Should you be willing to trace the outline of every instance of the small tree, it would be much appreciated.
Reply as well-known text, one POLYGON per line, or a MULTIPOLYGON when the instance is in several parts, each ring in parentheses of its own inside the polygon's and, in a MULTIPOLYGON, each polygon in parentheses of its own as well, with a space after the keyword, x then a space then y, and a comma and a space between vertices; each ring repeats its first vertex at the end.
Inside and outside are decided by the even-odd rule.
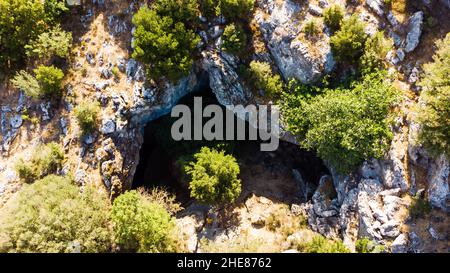
POLYGON ((433 58, 433 62, 423 65, 424 75, 419 84, 424 88, 420 96, 420 103, 418 109, 418 115, 417 120, 421 127, 419 134, 419 142, 424 144, 431 152, 438 154, 443 153, 450 158, 450 34, 447 34, 445 38, 436 42, 437 49, 433 58))
POLYGON ((325 24, 329 27, 332 32, 339 30, 342 21, 344 17, 344 11, 342 7, 339 5, 335 4, 326 8, 323 13, 323 19, 325 24))
POLYGON ((260 90, 264 90, 268 96, 275 96, 280 95, 283 89, 283 83, 280 76, 278 74, 274 74, 269 64, 265 62, 253 61, 250 64, 250 69, 249 69, 251 81, 255 88, 260 90))
POLYGON ((160 203, 151 202, 138 192, 133 190, 125 193, 116 198, 114 201, 111 213, 111 218, 114 225, 114 231, 116 243, 125 251, 152 252, 171 252, 176 251, 176 241, 174 235, 175 224, 173 219, 160 203))
POLYGON ((58 25, 52 29, 39 35, 35 40, 31 41, 29 45, 26 46, 26 54, 31 57, 36 56, 41 59, 48 59, 53 56, 57 56, 62 58, 66 58, 69 54, 69 50, 72 43, 72 34, 69 32, 63 31, 58 25))
POLYGON ((230 22, 235 22, 241 20, 247 20, 252 12, 254 7, 255 0, 220 0, 217 9, 218 14, 222 14, 230 22))
POLYGON ((174 22, 182 22, 188 25, 194 25, 197 23, 199 14, 199 5, 197 0, 158 0, 154 1, 154 8, 158 15, 163 17, 166 16, 170 17, 174 22))
POLYGON ((147 65, 147 74, 154 79, 159 79, 164 76, 173 81, 175 81, 188 74, 193 64, 192 53, 201 39, 191 30, 187 29, 184 23, 180 22, 169 16, 161 16, 156 11, 144 6, 133 16, 133 23, 136 27, 134 34, 134 47, 133 58, 138 59, 147 65))
POLYGON ((0 252, 105 252, 111 250, 111 235, 108 216, 109 200, 95 189, 87 186, 80 195, 80 189, 67 178, 50 175, 30 185, 26 185, 18 192, 18 196, 5 206, 0 213, 0 252))
POLYGON ((98 115, 100 110, 100 106, 98 102, 96 101, 92 102, 90 101, 87 101, 83 102, 74 109, 75 116, 84 135, 89 134, 93 132, 97 127, 98 119, 98 115))
POLYGON ((38 99, 42 97, 42 94, 40 86, 38 82, 34 76, 30 74, 23 70, 20 70, 11 81, 12 85, 16 88, 23 91, 26 95, 31 97, 35 99, 38 99))
POLYGON ((235 25, 234 23, 231 24, 226 26, 224 30, 224 32, 222 36, 223 41, 222 46, 222 50, 236 55, 240 54, 245 47, 247 38, 244 31, 243 30, 239 25, 235 25))
POLYGON ((225 155, 224 151, 219 151, 206 147, 202 147, 200 151, 194 155, 195 160, 189 164, 185 166, 185 170, 190 179, 189 189, 192 197, 203 203, 221 205, 234 202, 241 192, 241 182, 238 178, 240 170, 235 158, 230 155, 225 155))
POLYGON ((53 66, 44 66, 42 65, 33 71, 36 75, 36 79, 41 87, 42 97, 58 97, 61 95, 62 81, 64 77, 64 74, 62 70, 53 66))
POLYGON ((341 62, 345 62, 353 64, 357 64, 360 58, 364 52, 364 47, 368 36, 365 32, 365 23, 359 20, 358 16, 355 14, 350 17, 342 21, 341 28, 331 37, 330 42, 331 48, 335 59, 341 62))

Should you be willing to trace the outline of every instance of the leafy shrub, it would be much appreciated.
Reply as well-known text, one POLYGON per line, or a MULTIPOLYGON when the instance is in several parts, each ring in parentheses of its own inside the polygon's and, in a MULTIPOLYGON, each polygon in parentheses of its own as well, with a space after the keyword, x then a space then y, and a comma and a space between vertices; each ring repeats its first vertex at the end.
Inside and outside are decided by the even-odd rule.
POLYGON ((364 30, 365 28, 365 23, 359 20, 357 15, 355 14, 350 17, 343 20, 341 24, 341 28, 330 38, 330 43, 333 55, 337 61, 344 62, 353 63, 358 63, 359 58, 363 55, 365 43, 368 37, 364 30))
POLYGON ((241 182, 238 178, 240 171, 239 166, 233 156, 227 155, 222 151, 218 151, 207 147, 202 147, 200 151, 194 155, 194 162, 192 162, 185 167, 185 171, 190 177, 190 182, 189 187, 191 196, 201 202, 209 204, 224 204, 234 202, 241 192, 241 182))
POLYGON ((281 247, 279 243, 268 242, 265 238, 253 236, 245 233, 238 236, 234 236, 225 240, 220 240, 218 239, 213 241, 203 237, 200 241, 200 247, 202 252, 207 253, 275 253, 281 251, 281 247))
POLYGON ((0 0, 0 69, 14 68, 23 63, 26 51, 26 45, 37 39, 39 35, 47 30, 56 22, 59 15, 66 10, 64 0, 49 0, 45 1, 37 0, 0 0))
POLYGON ((283 235, 285 238, 302 228, 304 228, 307 226, 307 222, 305 218, 301 216, 297 216, 293 215, 287 207, 283 207, 274 211, 270 214, 265 221, 265 225, 268 230, 275 232, 275 231, 279 234, 283 235))
POLYGON ((388 79, 385 72, 378 72, 365 76, 361 82, 355 82, 350 89, 326 89, 317 91, 318 95, 313 96, 296 92, 285 94, 281 105, 284 119, 290 131, 298 136, 298 140, 303 147, 317 152, 318 156, 329 163, 342 173, 350 172, 365 160, 372 158, 381 158, 389 145, 392 134, 389 128, 389 116, 390 108, 395 103, 397 96, 388 79))
POLYGON ((421 127, 419 134, 419 141, 433 153, 443 153, 450 158, 450 34, 447 34, 445 38, 436 42, 437 49, 432 62, 424 65, 424 75, 419 84, 424 88, 420 96, 420 104, 418 108, 418 116, 417 120, 421 127))
POLYGON ((148 67, 147 73, 151 78, 158 79, 164 76, 173 81, 175 81, 186 75, 193 65, 192 53, 201 39, 192 30, 188 30, 182 22, 178 22, 168 16, 160 16, 156 11, 144 6, 133 16, 133 23, 136 27, 134 34, 134 48, 133 57, 143 62, 148 67))
POLYGON ((297 247, 299 251, 306 253, 348 253, 351 251, 350 250, 346 248, 342 242, 343 241, 337 241, 329 240, 324 237, 320 235, 315 235, 317 236, 313 237, 312 241, 304 243, 300 243, 297 247))
POLYGON ((46 32, 41 33, 35 40, 30 42, 30 44, 25 46, 27 56, 36 56, 42 59, 48 59, 53 56, 57 56, 62 58, 66 58, 69 54, 69 50, 72 43, 72 33, 64 31, 58 26, 46 32))
POLYGON ((12 85, 16 88, 23 91, 26 95, 31 97, 35 99, 41 98, 42 94, 41 89, 39 83, 34 76, 23 70, 20 70, 11 81, 12 85))
POLYGON ((81 195, 79 188, 71 183, 69 179, 60 176, 50 175, 30 185, 25 185, 15 198, 3 208, 0 218, 0 252, 105 252, 111 250, 111 236, 108 217, 109 203, 107 198, 91 187, 85 187, 81 195))
POLYGON ((111 213, 111 218, 114 225, 114 232, 116 243, 125 251, 152 252, 171 252, 176 251, 176 242, 173 236, 175 225, 174 221, 170 215, 161 204, 150 201, 136 191, 132 190, 121 195, 114 200, 111 213))
POLYGON ((385 251, 385 247, 382 245, 380 245, 366 237, 357 240, 355 244, 356 252, 361 253, 380 253, 385 251))
POLYGON ((92 102, 90 101, 86 101, 84 102, 83 102, 74 109, 74 113, 77 120, 81 129, 82 129, 83 134, 89 134, 93 132, 97 127, 98 121, 98 115, 100 110, 100 106, 98 102, 96 101, 92 102))
POLYGON ((334 4, 335 5, 331 5, 324 10, 323 15, 323 19, 325 24, 329 27, 332 32, 339 30, 342 21, 344 17, 344 11, 342 7, 340 5, 334 4))
POLYGON ((42 97, 58 97, 61 95, 62 81, 64 77, 64 74, 62 70, 53 66, 45 66, 41 65, 36 69, 34 71, 36 75, 36 79, 41 87, 42 97))
POLYGON ((265 62, 253 61, 250 64, 249 74, 250 73, 251 82, 256 89, 263 90, 267 93, 267 95, 272 97, 280 95, 283 90, 283 83, 280 76, 277 74, 273 74, 273 73, 269 64, 265 62))
POLYGON ((384 38, 384 33, 378 30, 373 36, 368 38, 365 44, 364 54, 362 56, 360 60, 360 69, 363 74, 371 73, 377 70, 387 68, 385 60, 387 53, 392 49, 393 43, 391 39, 384 38))
POLYGON ((320 34, 321 30, 321 24, 318 20, 314 19, 312 19, 305 23, 305 24, 303 27, 303 32, 304 32, 306 36, 310 38, 315 37, 320 34))
POLYGON ((182 22, 188 25, 195 25, 198 19, 199 11, 199 5, 197 0, 156 0, 153 5, 155 10, 159 16, 163 17, 166 16, 171 18, 175 22, 182 22))
POLYGON ((218 2, 218 0, 199 0, 200 11, 201 11, 202 16, 204 16, 208 18, 211 18, 215 16, 216 14, 216 10, 218 2))
POLYGON ((223 15, 229 22, 235 22, 239 20, 247 20, 253 10, 255 0, 219 0, 218 13, 223 15))
POLYGON ((62 165, 64 158, 64 153, 61 148, 56 142, 51 142, 45 145, 39 145, 33 152, 29 162, 25 162, 23 159, 19 159, 15 166, 17 172, 20 178, 26 182, 30 183, 45 176, 53 173, 57 171, 62 165))
POLYGON ((222 50, 237 55, 241 53, 245 47, 247 38, 244 31, 243 30, 239 25, 235 25, 234 23, 227 25, 224 30, 224 32, 222 36, 223 41, 222 46, 222 50))

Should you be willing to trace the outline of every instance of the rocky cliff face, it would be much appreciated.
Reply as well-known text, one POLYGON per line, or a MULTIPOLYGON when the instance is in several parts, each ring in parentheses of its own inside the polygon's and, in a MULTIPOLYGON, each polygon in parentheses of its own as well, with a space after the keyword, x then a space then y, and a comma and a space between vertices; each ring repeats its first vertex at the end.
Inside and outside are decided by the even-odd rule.
MULTIPOLYGON (((220 51, 220 34, 223 27, 222 22, 206 22, 209 31, 202 33, 201 55, 187 77, 174 84, 170 83, 155 84, 146 82, 144 70, 141 64, 130 58, 132 25, 131 16, 138 7, 136 2, 118 1, 107 6, 104 1, 92 1, 77 21, 86 32, 79 36, 76 57, 72 69, 87 67, 88 77, 73 76, 66 86, 67 95, 60 105, 33 102, 20 93, 2 101, 0 112, 1 137, 0 176, 0 206, 21 187, 12 164, 20 155, 29 153, 38 142, 50 139, 40 133, 44 130, 54 129, 69 158, 60 173, 72 172, 80 185, 100 180, 113 197, 129 187, 139 159, 139 149, 143 141, 142 125, 168 113, 178 100, 207 83, 222 105, 258 102, 237 72, 239 60, 235 57, 220 51), (78 138, 79 132, 76 123, 71 116, 72 107, 79 99, 97 99, 102 105, 102 118, 99 132, 82 139, 78 138), (42 124, 38 126, 24 122, 21 111, 25 108, 34 110, 42 124), (113 79, 111 69, 116 65, 124 75, 119 81, 113 79), (119 10, 125 14, 121 17, 114 16, 119 10), (71 96, 76 92, 80 97, 71 96)), ((358 172, 346 176, 340 175, 330 168, 331 175, 322 177, 310 201, 301 205, 308 217, 309 226, 314 230, 328 237, 342 238, 347 246, 353 248, 357 238, 368 237, 390 247, 394 252, 423 251, 424 237, 416 232, 408 220, 407 210, 411 203, 411 197, 425 191, 434 207, 449 213, 449 163, 446 158, 429 156, 422 148, 415 145, 413 139, 417 128, 408 118, 408 100, 394 128, 395 136, 390 150, 384 159, 365 162, 358 172)), ((268 51, 263 58, 271 62, 286 80, 294 78, 306 83, 313 83, 332 70, 334 63, 329 44, 329 34, 326 29, 312 48, 300 35, 303 23, 309 18, 320 16, 323 9, 328 5, 327 1, 313 1, 310 5, 293 1, 257 0, 254 17, 268 51)), ((391 69, 404 71, 413 91, 418 72, 417 64, 408 58, 420 46, 423 23, 423 12, 418 11, 401 25, 392 14, 384 12, 382 1, 366 1, 361 10, 371 29, 382 27, 395 40, 396 48, 390 53, 391 69)), ((437 241, 448 241, 448 234, 439 234, 431 222, 425 230, 437 241)), ((179 221, 188 229, 197 230, 202 226, 203 217, 198 221, 187 218, 179 221)), ((194 239, 190 250, 195 250, 197 244, 194 239)), ((251 59, 262 59, 261 55, 255 54, 251 59)), ((285 134, 284 138, 296 142, 291 136, 285 134)))

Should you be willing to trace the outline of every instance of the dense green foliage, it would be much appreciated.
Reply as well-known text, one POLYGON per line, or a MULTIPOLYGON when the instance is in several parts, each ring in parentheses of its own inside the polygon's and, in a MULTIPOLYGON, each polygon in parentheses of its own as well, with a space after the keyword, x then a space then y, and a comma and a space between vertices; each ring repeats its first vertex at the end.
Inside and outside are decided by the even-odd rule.
POLYGON ((6 205, 0 216, 0 252, 105 252, 111 249, 111 238, 108 219, 109 202, 107 198, 90 187, 85 187, 81 195, 79 188, 71 183, 69 179, 62 177, 50 175, 30 185, 25 185, 16 198, 6 205))
POLYGON ((306 253, 348 253, 351 251, 350 250, 346 248, 342 242, 343 241, 336 241, 330 240, 320 235, 316 235, 310 242, 303 243, 298 245, 297 247, 299 251, 306 253))
POLYGON ((42 90, 37 80, 34 76, 23 70, 17 72, 15 76, 11 81, 12 85, 16 88, 20 90, 23 90, 26 95, 36 99, 38 99, 42 97, 42 90))
POLYGON ((380 253, 385 251, 385 247, 382 245, 377 244, 376 242, 366 237, 357 240, 355 244, 355 249, 357 253, 380 253))
POLYGON ((114 225, 114 232, 116 243, 120 246, 123 251, 154 252, 171 252, 176 251, 176 242, 173 236, 175 225, 174 221, 170 215, 161 204, 150 201, 137 191, 132 190, 125 193, 116 198, 114 201, 111 213, 111 218, 114 225))
POLYGON ((100 106, 98 102, 96 101, 93 102, 89 101, 84 101, 75 108, 74 111, 75 116, 84 135, 94 132, 93 131, 97 128, 98 119, 98 115, 100 110, 100 106))
POLYGON ((325 24, 329 27, 332 32, 339 30, 342 21, 344 17, 344 10, 340 5, 334 4, 336 5, 331 5, 324 10, 323 13, 323 19, 325 24))
MULTIPOLYGON (((188 73, 192 66, 193 62, 192 53, 199 41, 199 37, 191 30, 187 29, 184 23, 180 22, 169 16, 159 15, 157 11, 144 6, 133 16, 133 23, 136 27, 134 34, 134 48, 133 57, 138 59, 147 65, 147 73, 151 78, 158 79, 164 76, 171 80, 175 81, 188 73)), ((172 4, 167 4, 164 8, 164 14, 171 12, 165 10, 172 4)), ((173 16, 185 16, 179 14, 173 16)))
POLYGON ((419 141, 425 145, 429 150, 435 153, 443 153, 450 157, 450 33, 445 38, 436 42, 437 50, 433 58, 433 62, 423 65, 424 75, 419 84, 424 88, 420 96, 420 103, 418 111, 418 121, 421 126, 419 137, 419 141))
POLYGON ((53 66, 44 66, 42 65, 35 69, 34 68, 35 77, 25 71, 19 71, 11 81, 14 87, 25 92, 25 94, 35 99, 54 98, 59 98, 61 95, 62 81, 64 77, 63 71, 53 66))
POLYGON ((241 182, 238 178, 240 171, 239 166, 235 158, 231 155, 226 155, 224 151, 220 151, 208 148, 209 147, 203 147, 200 151, 194 155, 194 161, 185 166, 185 170, 190 179, 189 187, 191 196, 201 202, 209 204, 220 205, 234 202, 241 192, 241 182))
POLYGON ((350 17, 343 20, 341 24, 341 28, 330 38, 330 43, 333 55, 337 61, 341 62, 345 62, 353 64, 358 63, 359 58, 363 55, 365 43, 368 37, 364 30, 365 28, 365 23, 359 20, 358 16, 355 14, 350 17))
POLYGON ((36 75, 36 79, 41 87, 42 97, 58 97, 61 95, 62 81, 64 77, 64 74, 62 70, 53 66, 45 66, 41 65, 36 69, 34 71, 36 75))
POLYGON ((216 16, 217 6, 218 1, 221 1, 219 0, 199 0, 199 5, 202 16, 204 16, 208 18, 212 18, 212 17, 216 16))
POLYGON ((27 45, 31 43, 54 24, 62 12, 66 11, 64 0, 0 0, 0 68, 4 69, 16 66, 24 60, 27 45))
POLYGON ((57 171, 57 169, 61 168, 64 157, 64 153, 61 148, 58 144, 54 142, 50 142, 50 143, 36 147, 32 154, 30 159, 26 163, 23 159, 19 159, 15 166, 17 172, 20 178, 26 182, 30 183, 45 176, 53 173, 57 171))
POLYGON ((222 15, 230 22, 235 22, 239 20, 247 20, 253 10, 255 0, 219 0, 218 13, 222 15))
POLYGON ((282 105, 283 117, 290 131, 296 135, 301 145, 309 150, 315 150, 320 157, 328 162, 340 172, 346 173, 351 171, 365 160, 373 157, 380 158, 388 147, 392 136, 388 123, 388 116, 390 108, 396 100, 396 93, 386 77, 386 73, 379 72, 365 76, 361 82, 355 82, 350 89, 337 88, 333 89, 319 89, 307 90, 300 88, 290 94, 285 94, 282 105))
POLYGON ((274 74, 269 64, 265 62, 252 61, 249 68, 250 80, 251 84, 253 84, 256 89, 265 91, 267 96, 271 97, 275 97, 281 94, 283 90, 283 82, 278 74, 274 74))
POLYGON ((175 22, 182 22, 188 25, 195 25, 198 19, 199 11, 199 5, 197 0, 155 0, 154 3, 154 9, 159 16, 164 17, 166 16, 171 18, 175 22))
POLYGON ((223 50, 230 53, 238 55, 239 54, 244 50, 246 43, 247 38, 245 33, 243 29, 237 23, 237 25, 233 23, 228 25, 224 28, 224 32, 222 36, 223 43, 222 44, 222 50, 223 50))
POLYGON ((41 59, 48 59, 54 56, 64 58, 68 56, 70 47, 72 43, 72 34, 69 32, 63 31, 58 25, 47 32, 42 33, 34 40, 30 42, 30 44, 25 46, 26 50, 26 54, 31 57, 31 56, 35 56, 41 59))
POLYGON ((360 59, 360 69, 363 74, 371 73, 377 70, 387 68, 387 65, 385 61, 387 53, 391 50, 393 45, 392 40, 384 38, 384 33, 381 31, 377 31, 373 36, 368 38, 365 43, 365 47, 364 52, 360 59))

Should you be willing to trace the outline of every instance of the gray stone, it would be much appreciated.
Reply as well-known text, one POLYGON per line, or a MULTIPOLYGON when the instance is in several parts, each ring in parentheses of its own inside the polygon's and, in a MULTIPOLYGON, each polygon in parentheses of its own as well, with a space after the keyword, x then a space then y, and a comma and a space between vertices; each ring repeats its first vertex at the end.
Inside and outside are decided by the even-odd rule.
POLYGON ((406 43, 405 50, 407 53, 411 52, 416 48, 419 43, 421 34, 422 33, 423 13, 422 11, 417 11, 419 12, 414 13, 409 20, 408 28, 408 32, 406 38, 406 43))
POLYGON ((396 237, 391 246, 391 249, 392 253, 406 253, 408 249, 408 239, 406 235, 404 234, 400 234, 400 235, 396 237))
POLYGON ((382 17, 384 14, 384 2, 381 0, 366 0, 367 7, 368 5, 378 16, 382 17))
POLYGON ((393 238, 397 237, 400 233, 399 227, 399 223, 398 222, 394 220, 391 220, 386 223, 380 226, 380 232, 383 236, 393 238))
POLYGON ((23 123, 23 120, 21 115, 17 114, 13 116, 12 116, 10 120, 10 126, 15 129, 19 128, 23 123))
POLYGON ((75 176, 74 181, 79 185, 83 185, 88 181, 86 180, 87 176, 86 171, 82 169, 78 169, 75 173, 75 176))
POLYGON ((42 112, 42 120, 45 121, 49 120, 51 118, 50 111, 51 106, 51 102, 44 102, 39 105, 42 112))
POLYGON ((64 117, 61 117, 60 120, 60 126, 63 134, 66 135, 67 135, 68 130, 67 121, 64 117))
POLYGON ((450 194, 449 189, 449 178, 450 168, 449 161, 445 157, 445 155, 441 155, 432 170, 431 178, 429 180, 428 194, 431 204, 436 207, 440 208, 444 210, 448 210, 447 204, 449 199, 450 194))
POLYGON ((116 128, 116 124, 114 120, 110 119, 105 119, 102 121, 101 132, 104 134, 109 134, 115 132, 116 128))
POLYGON ((310 4, 309 7, 308 12, 313 15, 316 16, 322 16, 322 9, 320 7, 310 4))

